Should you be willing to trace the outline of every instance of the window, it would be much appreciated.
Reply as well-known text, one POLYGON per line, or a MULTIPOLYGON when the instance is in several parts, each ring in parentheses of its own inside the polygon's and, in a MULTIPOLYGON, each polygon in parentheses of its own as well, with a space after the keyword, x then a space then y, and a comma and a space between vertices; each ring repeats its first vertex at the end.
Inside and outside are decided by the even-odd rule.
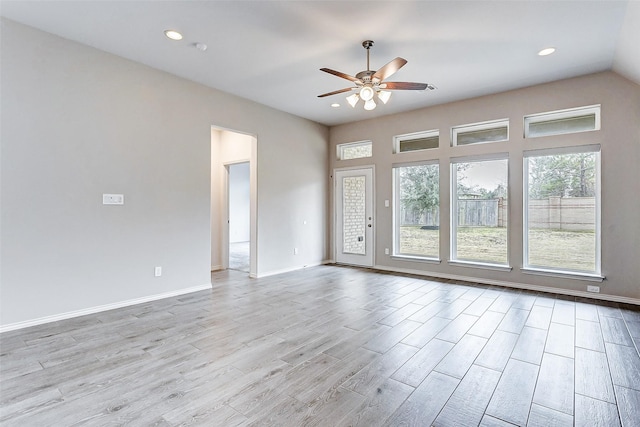
POLYGON ((357 142, 341 144, 337 145, 337 152, 338 160, 344 160, 361 158, 370 157, 372 156, 372 141, 360 141, 362 142, 357 142))
POLYGON ((473 159, 459 159, 453 161, 451 167, 452 171, 451 248, 451 260, 504 266, 508 266, 507 247, 508 176, 508 160, 505 156, 501 158, 473 159))
POLYGON ((458 126, 452 128, 452 146, 457 146, 481 143, 505 141, 509 139, 508 126, 508 120, 506 119, 500 120, 473 124, 458 126))
POLYGON ((394 138, 394 153, 396 153, 412 151, 438 148, 439 144, 439 133, 437 129, 436 131, 421 132, 396 136, 394 138))
POLYGON ((524 268, 588 274, 600 275, 600 165, 599 146, 578 147, 524 152, 524 268))
POLYGON ((394 255, 437 259, 439 255, 439 165, 435 163, 403 166, 394 167, 394 255))
POLYGON ((600 130, 600 105, 585 107, 558 111, 525 116, 524 121, 524 130, 526 138, 540 137, 544 136, 600 130))

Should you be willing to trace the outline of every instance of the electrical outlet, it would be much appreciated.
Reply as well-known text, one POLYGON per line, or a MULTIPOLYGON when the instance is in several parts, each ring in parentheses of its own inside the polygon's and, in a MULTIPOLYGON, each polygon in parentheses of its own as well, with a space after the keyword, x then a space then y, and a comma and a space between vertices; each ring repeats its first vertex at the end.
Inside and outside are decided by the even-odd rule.
POLYGON ((600 287, 598 286, 594 286, 588 285, 587 287, 587 291, 590 292, 595 293, 599 293, 600 291, 600 287))
POLYGON ((389 252, 389 248, 385 248, 385 250, 384 250, 386 255, 389 255, 390 251, 389 252))
POLYGON ((299 250, 297 249, 299 248, 294 248, 294 255, 298 255, 299 250))
POLYGON ((162 267, 160 266, 156 266, 155 269, 155 273, 154 271, 155 277, 160 277, 162 274, 162 267))

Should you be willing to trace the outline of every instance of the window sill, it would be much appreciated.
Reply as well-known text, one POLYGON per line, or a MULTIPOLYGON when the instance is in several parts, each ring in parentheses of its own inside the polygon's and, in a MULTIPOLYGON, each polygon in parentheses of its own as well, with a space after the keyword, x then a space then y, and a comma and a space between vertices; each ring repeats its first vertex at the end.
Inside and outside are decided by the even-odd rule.
POLYGON ((487 262, 467 261, 462 261, 457 260, 453 261, 446 261, 451 265, 458 267, 462 267, 479 268, 485 270, 506 271, 510 271, 514 269, 511 266, 499 264, 492 264, 487 262))
POLYGON ((392 255, 391 258, 395 260, 406 261, 419 262, 435 264, 440 264, 442 260, 435 258, 430 258, 417 256, 405 255, 392 255))
POLYGON ((509 272, 512 271, 512 267, 507 265, 495 264, 478 262, 470 261, 450 260, 447 264, 454 266, 467 267, 474 268, 491 270, 500 271, 505 271, 509 272))
POLYGON ((571 279, 592 281, 597 282, 602 282, 606 277, 597 274, 587 273, 572 272, 552 270, 537 268, 521 268, 522 273, 526 274, 547 276, 561 278, 566 278, 571 279))

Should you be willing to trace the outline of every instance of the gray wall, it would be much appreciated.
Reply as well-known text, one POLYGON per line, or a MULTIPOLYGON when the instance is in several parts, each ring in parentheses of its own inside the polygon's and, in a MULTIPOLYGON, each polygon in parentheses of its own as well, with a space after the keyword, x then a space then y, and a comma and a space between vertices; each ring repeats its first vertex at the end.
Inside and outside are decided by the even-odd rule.
POLYGON ((2 118, 1 143, 0 322, 3 326, 28 322, 159 295, 177 293, 210 283, 211 251, 211 125, 257 135, 258 183, 258 276, 322 262, 327 256, 327 212, 328 128, 269 108, 31 28, 3 19, 1 37, 2 118), (102 193, 124 193, 125 206, 102 206, 102 193), (163 266, 163 277, 154 277, 154 266, 163 266), (301 247, 299 255, 293 255, 293 247, 301 247))
POLYGON ((589 281, 525 274, 520 270, 522 263, 522 216, 523 150, 601 143, 602 181, 602 270, 607 279, 600 284, 603 295, 640 300, 640 167, 640 86, 610 72, 596 74, 384 117, 379 119, 337 126, 330 129, 331 152, 331 169, 375 164, 376 206, 376 237, 375 264, 382 269, 409 271, 446 277, 475 279, 489 283, 508 284, 538 289, 554 289, 560 292, 584 292, 589 281), (514 270, 507 272, 448 265, 450 216, 449 160, 454 157, 480 155, 492 152, 509 153, 509 261, 514 270), (384 199, 392 201, 392 165, 398 163, 434 159, 440 160, 441 180, 440 192, 441 264, 433 264, 392 259, 383 249, 392 247, 392 208, 384 208, 384 199), (589 105, 602 104, 602 129, 598 131, 524 140, 523 135, 523 115, 589 105), (506 118, 510 119, 510 141, 450 148, 449 134, 451 126, 506 118), (426 151, 392 154, 392 136, 433 129, 440 129, 440 148, 426 151), (336 144, 363 140, 373 140, 373 158, 339 161, 335 160, 336 144))

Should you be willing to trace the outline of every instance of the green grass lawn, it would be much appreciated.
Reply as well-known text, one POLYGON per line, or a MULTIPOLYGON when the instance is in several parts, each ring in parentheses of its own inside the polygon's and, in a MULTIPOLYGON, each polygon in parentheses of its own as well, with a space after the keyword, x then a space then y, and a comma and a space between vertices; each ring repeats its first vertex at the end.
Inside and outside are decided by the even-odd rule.
MULTIPOLYGON (((529 249, 530 265, 535 266, 592 271, 594 270, 595 237, 593 232, 557 230, 535 229, 529 231, 529 249)), ((458 229, 457 244, 457 258, 461 260, 477 261, 502 264, 507 264, 507 252, 506 248, 507 234, 506 228, 494 227, 462 227, 458 229)), ((400 254, 438 257, 439 243, 439 230, 423 230, 418 226, 403 226, 400 232, 400 254)))

